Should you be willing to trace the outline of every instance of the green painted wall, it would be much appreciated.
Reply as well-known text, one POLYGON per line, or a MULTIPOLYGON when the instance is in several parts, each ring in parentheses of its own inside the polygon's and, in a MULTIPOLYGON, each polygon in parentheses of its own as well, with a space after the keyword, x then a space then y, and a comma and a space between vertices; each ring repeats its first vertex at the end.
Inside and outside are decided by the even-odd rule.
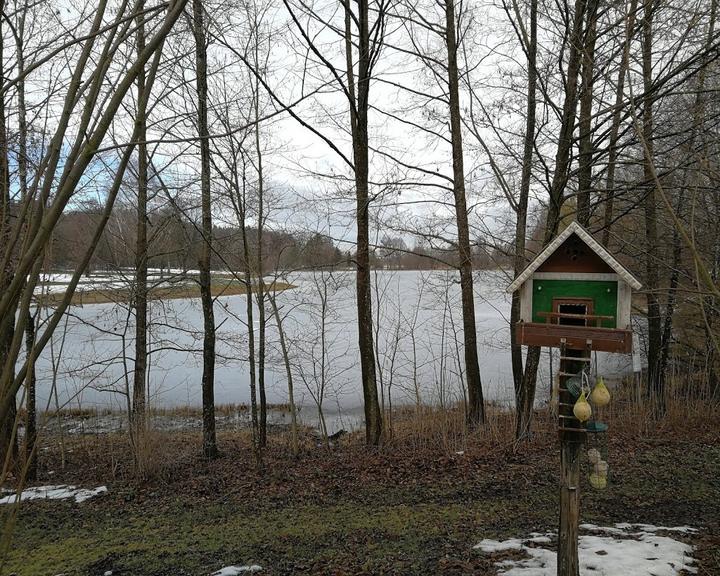
POLYGON ((532 304, 533 322, 546 322, 546 319, 536 315, 540 311, 552 312, 552 298, 564 297, 591 298, 594 303, 594 315, 612 315, 615 319, 611 321, 603 321, 602 327, 615 328, 617 317, 617 281, 555 280, 533 279, 533 299, 532 304))

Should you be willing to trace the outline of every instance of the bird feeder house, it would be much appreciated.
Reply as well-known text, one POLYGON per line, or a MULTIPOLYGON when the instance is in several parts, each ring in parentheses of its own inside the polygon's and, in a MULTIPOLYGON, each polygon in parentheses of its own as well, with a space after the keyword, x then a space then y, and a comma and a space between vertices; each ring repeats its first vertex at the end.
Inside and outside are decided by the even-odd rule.
POLYGON ((578 223, 574 221, 552 241, 543 250, 508 287, 508 292, 520 292, 520 320, 515 327, 518 342, 525 345, 583 349, 589 346, 596 351, 631 353, 632 339, 630 320, 632 291, 640 288, 642 284, 578 223))
POLYGON ((578 548, 580 459, 583 446, 590 435, 587 459, 591 468, 588 478, 593 488, 602 489, 607 486, 608 466, 606 451, 606 425, 598 420, 596 411, 610 401, 609 393, 600 379, 591 388, 589 380, 592 350, 627 354, 632 351, 631 312, 632 290, 641 288, 641 283, 581 226, 574 221, 546 246, 543 250, 509 286, 508 293, 520 292, 520 320, 513 329, 517 330, 517 340, 520 344, 561 348, 558 378, 558 428, 560 443, 560 520, 558 536, 558 576, 576 576, 579 572, 578 548))

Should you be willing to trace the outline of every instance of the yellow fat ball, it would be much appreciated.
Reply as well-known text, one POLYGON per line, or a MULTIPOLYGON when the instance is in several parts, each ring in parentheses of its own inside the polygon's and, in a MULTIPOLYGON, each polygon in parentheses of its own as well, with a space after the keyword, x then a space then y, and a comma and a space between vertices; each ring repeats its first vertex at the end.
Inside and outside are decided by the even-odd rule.
POLYGON ((590 400, 594 405, 599 406, 603 406, 607 405, 610 401, 610 395, 609 391, 604 383, 603 378, 599 377, 596 384, 593 389, 590 395, 590 400))
POLYGON ((573 407, 573 413, 576 418, 581 422, 585 422, 591 417, 592 411, 590 404, 586 400, 585 392, 583 391, 573 407))
POLYGON ((589 481, 591 486, 596 489, 602 489, 606 488, 607 484, 607 478, 603 476, 596 474, 589 474, 589 481))

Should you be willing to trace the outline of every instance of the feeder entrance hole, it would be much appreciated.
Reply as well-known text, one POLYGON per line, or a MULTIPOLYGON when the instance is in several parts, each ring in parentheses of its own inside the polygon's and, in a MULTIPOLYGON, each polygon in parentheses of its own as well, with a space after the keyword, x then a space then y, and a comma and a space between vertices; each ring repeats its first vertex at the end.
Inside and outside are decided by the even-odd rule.
POLYGON ((572 300, 554 300, 554 311, 557 317, 557 323, 561 325, 574 326, 588 326, 588 316, 593 314, 592 300, 574 299, 572 300))

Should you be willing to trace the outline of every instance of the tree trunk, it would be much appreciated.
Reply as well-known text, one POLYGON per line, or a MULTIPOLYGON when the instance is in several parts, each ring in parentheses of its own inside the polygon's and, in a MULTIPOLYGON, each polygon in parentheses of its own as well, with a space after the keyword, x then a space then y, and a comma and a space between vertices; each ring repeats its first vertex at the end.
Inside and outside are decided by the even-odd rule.
MULTIPOLYGON (((532 170, 532 162, 535 137, 536 115, 537 57, 537 0, 530 0, 530 36, 527 48, 528 70, 528 87, 526 120, 520 193, 517 206, 515 236, 514 263, 514 277, 518 276, 526 266, 526 251, 527 216, 532 170)), ((518 290, 512 295, 511 314, 511 356, 516 403, 516 438, 522 437, 527 431, 531 417, 532 404, 527 412, 525 405, 529 391, 524 388, 522 349, 517 340, 516 326, 520 319, 520 294, 518 290)), ((534 402, 534 386, 533 384, 532 397, 534 402)))
MULTIPOLYGON (((2 204, 2 217, 0 221, 2 246, 7 246, 9 239, 12 225, 7 132, 5 102, 4 98, 0 98, 0 193, 2 204)), ((6 415, 0 422, 0 467, 4 473, 8 470, 14 468, 17 463, 18 448, 16 438, 13 433, 17 412, 15 393, 11 390, 2 389, 2 396, 8 407, 6 415)), ((13 312, 4 315, 0 324, 0 367, 6 367, 10 359, 11 344, 14 334, 14 321, 17 304, 13 305, 13 312)), ((14 258, 10 257, 7 262, 7 268, 2 272, 3 285, 0 290, 5 293, 14 277, 14 258)), ((4 93, 3 89, 5 85, 4 54, 4 41, 0 33, 0 93, 4 93)), ((0 9, 4 10, 5 2, 0 0, 0 9)), ((12 386, 13 378, 8 378, 8 386, 12 386)), ((4 24, 0 24, 0 31, 4 28, 4 24)))
POLYGON ((215 325, 211 284, 212 224, 210 176, 210 155, 207 113, 207 57, 202 0, 193 0, 193 29, 195 42, 198 108, 198 129, 201 158, 201 192, 202 230, 203 240, 199 262, 199 280, 204 323, 202 387, 203 419, 203 454, 210 459, 218 455, 215 427, 214 380, 215 358, 215 325))
POLYGON ((266 298, 264 293, 264 289, 260 286, 263 280, 258 280, 259 285, 257 291, 259 328, 258 339, 258 383, 260 416, 259 425, 259 444, 262 449, 267 445, 267 403, 265 381, 266 338, 266 316, 264 308, 266 298))
MULTIPOLYGON (((28 311, 25 329, 26 353, 28 360, 28 370, 26 378, 26 397, 25 444, 26 480, 35 480, 37 476, 37 456, 36 443, 37 439, 36 376, 33 348, 35 343, 35 317, 28 311)), ((22 10, 18 18, 16 43, 18 74, 19 80, 17 85, 18 109, 18 178, 20 189, 21 202, 24 206, 32 201, 28 196, 27 109, 25 95, 25 82, 23 77, 25 73, 24 38, 26 11, 22 10)))
POLYGON ((643 9, 642 32, 642 58, 643 84, 646 95, 643 102, 642 121, 643 138, 648 151, 643 164, 645 185, 647 189, 644 202, 646 280, 645 285, 647 304, 648 334, 648 375, 647 388, 648 394, 654 401, 662 403, 663 392, 662 387, 662 379, 659 374, 662 333, 660 304, 658 296, 659 282, 658 261, 661 256, 658 246, 656 187, 653 176, 653 159, 654 147, 653 136, 654 132, 653 121, 653 97, 650 91, 652 84, 652 62, 653 18, 656 0, 645 0, 643 9))
MULTIPOLYGON (((18 451, 17 438, 14 431, 17 415, 17 404, 14 394, 8 405, 7 415, 0 423, 0 478, 4 478, 7 473, 15 468, 17 464, 18 451)), ((0 353, 0 360, 6 361, 9 355, 10 345, 14 331, 12 323, 2 330, 0 353)))
POLYGON ((541 348, 537 346, 530 346, 526 356, 525 365, 520 392, 517 398, 516 436, 516 441, 527 439, 530 435, 537 382, 537 373, 539 368, 541 348))
MULTIPOLYGON (((148 169, 146 137, 146 118, 145 99, 146 81, 144 66, 137 76, 138 104, 135 121, 139 136, 138 148, 137 201, 136 213, 135 296, 135 358, 133 376, 133 387, 132 418, 135 447, 138 450, 145 425, 146 404, 147 340, 147 249, 147 215, 148 169)), ((137 16, 137 49, 139 55, 145 49, 144 25, 144 14, 137 16)), ((143 12, 144 1, 138 3, 138 11, 143 12)))
POLYGON ((245 263, 246 305, 246 318, 248 330, 248 357, 250 377, 251 418, 253 451, 255 456, 256 464, 261 465, 262 459, 262 454, 259 439, 259 431, 256 364, 255 355, 255 341, 253 299, 252 264, 249 245, 246 216, 247 204, 247 165, 243 157, 242 176, 242 196, 238 202, 243 248, 243 255, 245 263))
MULTIPOLYGON (((720 400, 720 378, 718 375, 717 366, 718 350, 716 344, 716 333, 715 326, 718 315, 716 305, 716 300, 712 294, 701 300, 701 308, 705 317, 704 328, 704 332, 706 343, 705 349, 706 353, 706 374, 709 400, 714 401, 720 400)), ((717 282, 720 269, 720 232, 715 229, 713 243, 713 264, 711 273, 713 281, 717 282)), ((720 213, 720 200, 716 197, 714 202, 715 206, 715 214, 717 218, 720 213)))
MULTIPOLYGON (((258 354, 258 385, 260 405, 259 438, 259 444, 261 448, 265 448, 267 441, 267 404, 265 384, 266 329, 265 298, 263 254, 264 206, 264 184, 263 161, 260 138, 260 108, 259 104, 260 92, 260 84, 258 76, 255 76, 255 96, 254 100, 255 126, 255 142, 257 157, 258 187, 257 257, 257 270, 258 284, 256 294, 258 309, 259 325, 258 354)), ((260 69, 259 56, 259 24, 255 13, 255 65, 260 69)))
POLYGON ((278 330, 279 341, 284 363, 288 385, 288 399, 291 416, 291 443, 293 455, 297 456, 299 452, 298 425, 297 418, 297 413, 294 396, 294 386, 289 353, 282 321, 276 301, 276 294, 269 297, 278 330))
POLYGON ((359 55, 358 60, 357 99, 354 94, 354 74, 352 64, 352 41, 349 23, 350 0, 346 0, 346 42, 348 69, 348 84, 350 92, 350 107, 356 193, 356 214, 357 236, 356 263, 356 281, 358 324, 358 337, 361 365, 367 445, 377 446, 381 443, 383 426, 378 397, 372 327, 373 323, 369 247, 369 173, 368 118, 370 80, 370 66, 369 9, 367 0, 358 0, 358 37, 359 55))
POLYGON ((622 56, 617 78, 614 108, 611 123, 611 128, 608 149, 608 161, 606 183, 606 194, 604 210, 604 218, 602 238, 602 243, 605 247, 609 246, 612 223, 614 216, 615 175, 618 153, 619 132, 623 115, 624 86, 629 60, 629 52, 628 47, 634 32, 637 9, 637 0, 630 0, 628 14, 625 29, 625 36, 622 48, 622 56))
MULTIPOLYGON (((680 269, 682 262, 682 245, 679 231, 676 227, 673 232, 671 273, 662 328, 657 377, 661 383, 658 389, 663 390, 665 383, 665 375, 670 356, 670 347, 672 339, 673 318, 676 306, 680 269)), ((706 106, 706 95, 707 55, 703 60, 697 78, 696 96, 693 108, 693 120, 691 133, 688 141, 685 145, 688 158, 692 158, 696 152, 695 148, 698 138, 704 139, 704 130, 706 106)), ((689 188, 697 190, 698 186, 697 174, 700 166, 688 165, 684 171, 683 179, 680 186, 675 208, 676 215, 682 219, 685 202, 685 190, 689 188)), ((717 4, 717 0, 711 0, 710 13, 705 50, 706 55, 710 54, 714 33, 717 4)), ((666 408, 663 396, 659 396, 657 406, 659 414, 664 414, 666 408)), ((713 259, 713 280, 716 279, 715 257, 713 259)), ((701 307, 705 305, 706 296, 702 296, 701 307)), ((714 336, 710 335, 709 341, 712 342, 714 336)))
POLYGON ((445 0, 446 33, 445 37, 448 56, 448 76, 450 121, 453 162, 453 188, 455 209, 457 224, 459 265, 463 320, 465 365, 468 393, 468 403, 466 417, 468 425, 472 428, 484 424, 485 419, 482 387, 477 350, 477 341, 472 270, 472 253, 470 245, 464 171, 458 67, 457 58, 456 18, 454 0, 445 0))
POLYGON ((568 65, 565 86, 565 98, 563 106, 559 138, 551 187, 544 239, 544 244, 549 243, 556 234, 560 220, 561 208, 565 198, 564 194, 568 178, 578 97, 578 81, 581 59, 582 33, 587 0, 576 0, 575 4, 572 29, 570 36, 568 50, 568 65))
MULTIPOLYGON (((658 378, 662 383, 660 386, 660 390, 664 389, 665 372, 669 362, 670 350, 670 346, 672 339, 672 328, 678 287, 682 253, 682 246, 679 232, 676 229, 673 233, 672 247, 673 247, 672 267, 665 309, 665 315, 662 324, 661 338, 658 365, 658 378)), ((657 397, 656 407, 660 416, 665 413, 665 405, 664 396, 662 395, 657 397)), ((679 217, 682 213, 682 206, 684 202, 684 192, 681 188, 676 208, 679 217)))
POLYGON ((28 372, 26 379, 26 409, 25 432, 25 452, 26 480, 31 481, 37 479, 37 452, 36 448, 37 434, 36 393, 36 375, 33 354, 33 349, 35 342, 35 319, 29 312, 27 320, 25 332, 26 340, 26 353, 29 360, 28 372))
POLYGON ((579 150, 577 213, 577 219, 580 224, 587 227, 590 221, 590 206, 592 189, 593 146, 592 137, 592 126, 593 84, 598 0, 588 0, 587 8, 585 40, 582 56, 582 86, 580 100, 579 129, 579 150))
MULTIPOLYGON (((711 293, 701 300, 701 307, 704 311, 705 318, 704 327, 706 342, 706 374, 709 398, 712 402, 720 397, 720 386, 716 366, 717 350, 715 344, 716 340, 715 323, 718 315, 715 295, 711 293)), ((707 96, 704 91, 705 67, 703 67, 703 73, 699 82, 699 88, 695 106, 698 111, 697 122, 697 132, 704 134, 705 106, 707 96)), ((720 232, 716 226, 713 232, 711 276, 713 283, 717 283, 720 266, 720 232)), ((714 36, 717 16, 718 0, 711 0, 710 17, 706 45, 706 49, 710 44, 714 36)), ((714 194, 712 205, 716 219, 720 214, 720 198, 714 194)))

